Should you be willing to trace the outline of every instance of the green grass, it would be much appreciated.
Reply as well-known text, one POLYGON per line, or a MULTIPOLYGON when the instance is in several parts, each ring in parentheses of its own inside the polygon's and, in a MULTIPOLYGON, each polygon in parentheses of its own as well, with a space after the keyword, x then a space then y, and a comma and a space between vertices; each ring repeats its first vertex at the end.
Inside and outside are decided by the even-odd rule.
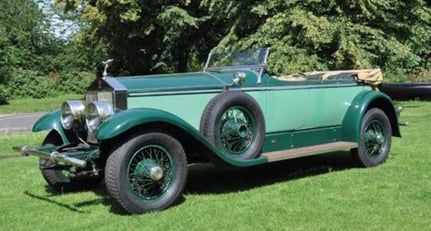
POLYGON ((8 104, 4 105, 0 105, 0 114, 9 114, 21 112, 32 112, 49 111, 60 108, 61 103, 66 100, 73 99, 80 99, 84 96, 75 94, 68 94, 64 95, 42 99, 18 99, 10 100, 8 104))
POLYGON ((188 183, 185 189, 184 200, 177 205, 164 211, 132 216, 123 213, 112 201, 103 187, 90 191, 65 194, 53 192, 45 183, 39 172, 36 157, 21 157, 10 151, 12 145, 25 144, 37 145, 43 138, 44 133, 38 134, 25 133, 9 135, 0 135, 0 225, 0 230, 183 230, 404 230, 431 230, 431 161, 430 154, 431 102, 399 102, 403 106, 402 121, 408 121, 409 125, 400 129, 404 138, 394 138, 390 156, 386 163, 375 168, 354 168, 348 153, 343 152, 288 161, 237 171, 223 171, 207 165, 196 165, 190 166, 188 183))

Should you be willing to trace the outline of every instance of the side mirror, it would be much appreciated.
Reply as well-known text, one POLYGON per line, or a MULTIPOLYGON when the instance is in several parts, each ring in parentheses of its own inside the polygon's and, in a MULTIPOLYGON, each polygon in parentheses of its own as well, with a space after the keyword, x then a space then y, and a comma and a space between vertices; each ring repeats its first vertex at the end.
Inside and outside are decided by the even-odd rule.
POLYGON ((232 81, 233 79, 233 84, 238 85, 242 85, 246 80, 246 74, 243 72, 236 72, 234 75, 232 81))

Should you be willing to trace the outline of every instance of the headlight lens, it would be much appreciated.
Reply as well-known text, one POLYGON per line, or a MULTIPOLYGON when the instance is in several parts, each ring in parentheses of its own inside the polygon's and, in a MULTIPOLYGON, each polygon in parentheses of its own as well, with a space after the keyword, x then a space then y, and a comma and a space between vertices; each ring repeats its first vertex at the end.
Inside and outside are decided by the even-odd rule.
POLYGON ((98 127, 101 123, 114 113, 113 107, 111 103, 103 101, 96 101, 89 103, 86 110, 86 120, 87 128, 88 128, 90 132, 94 132, 98 127))
POLYGON ((69 100, 71 101, 66 101, 62 103, 61 110, 61 123, 64 129, 69 130, 73 128, 75 128, 79 126, 83 123, 84 119, 85 106, 82 101, 74 100, 69 100))

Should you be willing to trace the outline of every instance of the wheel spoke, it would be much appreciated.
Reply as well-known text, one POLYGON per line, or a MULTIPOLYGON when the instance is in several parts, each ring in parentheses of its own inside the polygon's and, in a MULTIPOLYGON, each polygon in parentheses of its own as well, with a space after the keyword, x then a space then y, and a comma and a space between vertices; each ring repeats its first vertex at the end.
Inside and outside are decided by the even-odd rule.
POLYGON ((386 141, 384 134, 383 125, 377 120, 372 120, 374 121, 370 121, 370 122, 366 128, 365 133, 365 146, 366 152, 370 157, 374 157, 379 156, 382 151, 383 151, 384 145, 386 141))
POLYGON ((254 137, 254 124, 250 114, 246 109, 237 106, 229 109, 221 116, 219 127, 219 141, 224 149, 233 154, 240 154, 249 148, 254 137))
POLYGON ((159 198, 168 188, 170 181, 172 161, 169 153, 163 148, 157 145, 148 145, 137 151, 129 162, 128 171, 128 176, 130 187, 136 195, 146 200, 151 200, 159 198), (153 171, 160 173, 160 178, 158 174, 154 175, 153 171))

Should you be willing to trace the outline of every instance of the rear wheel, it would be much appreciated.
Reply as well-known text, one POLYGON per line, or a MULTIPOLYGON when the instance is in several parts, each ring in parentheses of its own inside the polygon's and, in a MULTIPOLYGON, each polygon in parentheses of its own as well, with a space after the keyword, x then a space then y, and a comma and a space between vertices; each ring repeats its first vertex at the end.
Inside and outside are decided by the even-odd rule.
POLYGON ((169 207, 174 203, 182 196, 182 192, 186 182, 187 174, 187 162, 185 153, 182 146, 175 138, 163 133, 154 132, 138 135, 126 142, 113 152, 108 158, 105 171, 105 182, 108 192, 126 211, 133 214, 137 214, 155 210, 160 210, 169 207))
MULTIPOLYGON (((62 166, 58 165, 54 162, 45 159, 39 158, 39 166, 41 173, 43 177, 50 187, 59 192, 66 192, 83 190, 93 188, 97 186, 103 179, 103 175, 95 176, 83 176, 79 174, 79 172, 72 174, 62 166)), ((64 144, 61 138, 55 131, 51 131, 48 135, 43 142, 42 146, 60 146, 64 144)))
POLYGON ((365 115, 362 121, 361 130, 361 139, 358 148, 352 150, 353 155, 358 164, 365 167, 369 167, 376 166, 385 162, 388 157, 391 145, 391 141, 392 133, 390 122, 386 114, 382 110, 377 108, 373 108, 368 111, 365 115))

